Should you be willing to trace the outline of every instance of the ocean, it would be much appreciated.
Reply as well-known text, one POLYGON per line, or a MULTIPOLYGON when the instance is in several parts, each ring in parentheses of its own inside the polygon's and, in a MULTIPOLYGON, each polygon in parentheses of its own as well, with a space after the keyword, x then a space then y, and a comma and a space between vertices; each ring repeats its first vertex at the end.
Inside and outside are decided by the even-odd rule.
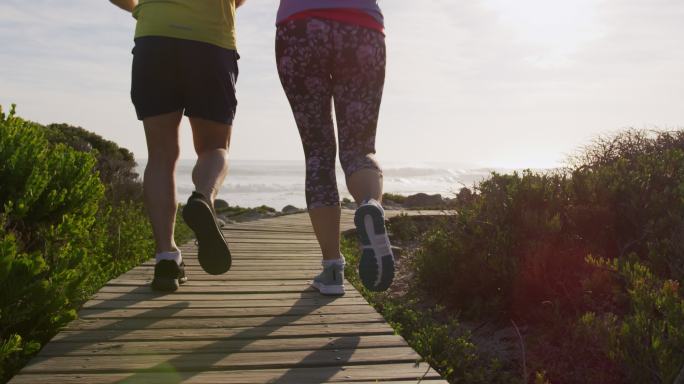
MULTIPOLYGON (((231 205, 250 207, 266 205, 279 210, 288 204, 301 208, 306 206, 304 194, 304 184, 305 170, 303 161, 278 161, 230 160, 229 172, 223 187, 218 194, 218 198, 225 200, 231 205)), ((430 194, 440 194, 444 197, 453 197, 463 185, 470 187, 475 183, 487 177, 495 169, 463 167, 452 164, 427 164, 421 165, 393 163, 383 163, 384 183, 385 192, 405 195, 409 195, 422 192, 430 194)), ((177 187, 179 201, 184 202, 193 190, 191 175, 194 160, 180 160, 177 169, 177 187)), ((337 173, 338 188, 341 196, 351 198, 344 183, 344 176, 338 164, 337 173)), ((142 176, 145 165, 145 160, 138 160, 138 173, 142 176)))

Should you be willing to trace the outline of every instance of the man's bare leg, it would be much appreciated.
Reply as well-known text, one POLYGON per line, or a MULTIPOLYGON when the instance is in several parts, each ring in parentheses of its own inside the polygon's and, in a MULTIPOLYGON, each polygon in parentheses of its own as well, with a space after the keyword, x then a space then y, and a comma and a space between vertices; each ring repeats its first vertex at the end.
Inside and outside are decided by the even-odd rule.
POLYGON ((227 152, 231 130, 230 125, 192 117, 190 121, 193 132, 193 139, 198 158, 192 174, 196 192, 202 195, 201 197, 193 193, 183 211, 183 218, 195 234, 198 242, 198 253, 197 257, 201 267, 209 274, 217 275, 225 273, 230 269, 232 262, 230 251, 227 243, 218 225, 213 208, 213 203, 217 193, 227 173, 227 152))
POLYGON ((213 203, 220 188, 228 172, 228 162, 227 157, 232 129, 231 125, 216 122, 204 119, 196 118, 191 118, 190 120, 193 132, 194 147, 198 157, 195 167, 193 168, 192 177, 197 192, 201 193, 213 203))
POLYGON ((174 226, 177 207, 175 179, 175 168, 179 155, 179 125, 183 114, 179 111, 147 118, 143 120, 147 142, 148 152, 148 160, 145 170, 143 183, 145 204, 150 218, 156 245, 156 253, 178 251, 174 239, 174 226))

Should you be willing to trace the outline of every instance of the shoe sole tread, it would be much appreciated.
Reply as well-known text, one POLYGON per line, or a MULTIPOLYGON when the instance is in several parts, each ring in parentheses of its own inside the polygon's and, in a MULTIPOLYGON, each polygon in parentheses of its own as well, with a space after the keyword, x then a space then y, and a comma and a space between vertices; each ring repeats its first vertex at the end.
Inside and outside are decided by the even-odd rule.
POLYGON ((183 210, 183 219, 194 232, 198 242, 198 261, 205 272, 214 275, 219 275, 225 273, 230 269, 232 261, 230 251, 223 235, 217 224, 211 209, 207 203, 198 199, 191 199, 183 210))
POLYGON ((357 209, 354 218, 354 222, 357 229, 358 238, 363 247, 361 258, 359 264, 359 276, 364 286, 371 291, 383 291, 390 287, 393 280, 395 269, 394 259, 392 254, 384 255, 376 255, 371 239, 375 238, 379 235, 386 235, 385 221, 381 209, 373 205, 363 205, 357 209), (366 216, 370 216, 373 226, 373 234, 367 233, 365 222, 366 216), (382 269, 382 275, 378 277, 380 266, 382 269))

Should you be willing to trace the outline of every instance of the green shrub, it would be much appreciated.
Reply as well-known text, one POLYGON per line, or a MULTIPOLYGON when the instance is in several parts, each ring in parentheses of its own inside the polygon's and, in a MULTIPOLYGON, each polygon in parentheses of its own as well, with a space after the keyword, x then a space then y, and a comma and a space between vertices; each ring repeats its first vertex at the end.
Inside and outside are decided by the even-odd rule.
POLYGON ((680 296, 681 288, 678 282, 673 280, 663 280, 655 277, 647 267, 635 261, 621 262, 617 260, 591 259, 593 265, 615 271, 625 283, 629 299, 629 313, 620 317, 612 313, 596 314, 587 312, 581 322, 588 328, 594 329, 595 337, 603 338, 607 353, 610 357, 623 366, 629 383, 674 383, 675 379, 684 367, 684 299, 680 296))
POLYGON ((423 287, 439 296, 446 305, 461 308, 469 317, 514 310, 531 302, 538 303, 563 297, 570 297, 581 287, 577 283, 572 287, 567 285, 581 270, 585 254, 578 249, 575 239, 568 235, 567 224, 563 219, 567 198, 567 177, 556 174, 545 175, 526 171, 521 174, 503 175, 495 174, 477 187, 477 195, 470 202, 459 207, 459 214, 451 217, 428 233, 416 261, 418 275, 423 287), (547 279, 548 275, 558 276, 553 282, 547 279))
POLYGON ((407 198, 407 196, 397 194, 389 193, 385 193, 382 195, 382 199, 384 202, 389 201, 399 204, 404 204, 407 198))
MULTIPOLYGON (((0 382, 4 382, 23 366, 60 327, 76 317, 76 311, 82 303, 108 281, 154 255, 154 246, 151 229, 141 201, 140 184, 132 170, 135 163, 129 152, 87 131, 63 125, 46 127, 15 117, 14 108, 7 114, 0 112, 0 382)), ((189 229, 178 220, 176 241, 181 244, 191 237, 189 229)))
POLYGON ((185 222, 182 218, 182 209, 183 207, 180 203, 177 210, 175 226, 174 239, 177 245, 182 245, 189 241, 195 236, 191 229, 185 222))
POLYGON ((397 333, 406 339, 410 346, 418 352, 426 362, 439 371, 445 378, 454 383, 491 384, 497 383, 508 384, 521 383, 520 378, 514 376, 502 369, 501 363, 496 359, 483 356, 471 340, 471 335, 461 327, 456 319, 452 317, 445 321, 437 321, 443 316, 440 309, 425 309, 414 299, 412 300, 385 300, 380 302, 381 312, 383 316, 393 327, 397 333))
POLYGON ((141 202, 127 201, 111 206, 106 214, 107 232, 105 247, 105 260, 104 264, 110 266, 106 277, 115 276, 127 271, 153 256, 154 244, 151 227, 146 215, 144 214, 145 210, 141 202))
POLYGON ((220 218, 233 220, 239 222, 253 220, 262 217, 262 215, 273 216, 280 215, 274 208, 264 205, 252 208, 245 208, 238 206, 231 206, 226 204, 215 209, 220 218))
MULTIPOLYGON (((7 116, 3 115, 0 120, 0 229, 2 243, 0 291, 0 339, 6 347, 4 359, 16 359, 16 355, 33 353, 36 345, 51 337, 56 329, 75 317, 75 304, 82 296, 82 287, 91 285, 99 274, 98 260, 104 247, 101 237, 93 236, 93 230, 97 231, 97 215, 104 188, 94 171, 95 159, 91 154, 77 152, 63 145, 49 145, 40 127, 15 117, 13 110, 7 116)), ((14 368, 5 366, 7 373, 14 368)))
POLYGON ((402 239, 404 241, 409 241, 412 239, 417 240, 419 237, 419 228, 411 217, 407 215, 403 214, 393 218, 389 221, 388 225, 388 229, 392 236, 398 238, 402 239))
POLYGON ((142 199, 142 185, 139 181, 139 175, 135 172, 136 162, 132 153, 126 149, 120 147, 114 142, 107 140, 96 134, 79 127, 72 126, 67 124, 51 124, 43 127, 49 142, 54 143, 62 143, 78 151, 90 153, 96 157, 97 163, 95 168, 98 172, 101 180, 106 188, 107 200, 113 203, 120 201, 138 201, 142 199))
POLYGON ((567 169, 546 173, 527 171, 510 175, 494 174, 467 193, 462 191, 454 204, 458 214, 427 232, 415 261, 419 285, 445 306, 473 318, 517 319, 534 329, 529 336, 533 372, 545 372, 540 381, 575 383, 590 381, 609 383, 632 382, 671 382, 683 366, 684 346, 679 330, 684 329, 684 320, 681 316, 681 286, 684 276, 684 131, 666 132, 627 131, 613 137, 599 139, 574 158, 567 169), (615 270, 585 262, 588 254, 615 263, 615 270))
POLYGON ((582 281, 592 270, 583 262, 587 253, 608 258, 621 258, 632 251, 658 275, 682 281, 684 275, 684 177, 684 132, 645 133, 636 131, 628 131, 614 138, 597 141, 574 167, 557 173, 535 173, 528 171, 506 175, 494 174, 476 187, 473 195, 458 201, 458 215, 451 218, 450 222, 435 229, 427 237, 417 263, 419 275, 424 287, 442 297, 447 305, 453 305, 474 313, 503 311, 525 316, 532 314, 528 309, 548 300, 566 311, 582 312, 582 281))
POLYGON ((572 176, 572 198, 569 212, 577 235, 582 237, 585 243, 590 246, 592 254, 609 258, 622 258, 633 252, 659 276, 684 281, 684 244, 681 240, 684 235, 684 153, 684 131, 650 133, 637 131, 629 131, 612 138, 600 139, 576 158, 572 176))
POLYGON ((40 350, 40 344, 37 342, 25 342, 18 334, 12 334, 3 339, 0 339, 0 379, 4 382, 10 377, 15 369, 23 364, 22 363, 40 350))
POLYGON ((413 246, 422 242, 426 234, 429 234, 431 230, 444 224, 447 219, 443 216, 425 216, 407 215, 403 213, 388 220, 387 227, 392 238, 399 244, 404 245, 413 246))
POLYGON ((607 332, 603 329, 593 325, 587 326, 588 315, 578 318, 570 317, 536 325, 526 338, 529 370, 535 372, 544 372, 543 377, 552 383, 583 383, 624 384, 626 379, 621 365, 610 358, 607 349, 607 332))

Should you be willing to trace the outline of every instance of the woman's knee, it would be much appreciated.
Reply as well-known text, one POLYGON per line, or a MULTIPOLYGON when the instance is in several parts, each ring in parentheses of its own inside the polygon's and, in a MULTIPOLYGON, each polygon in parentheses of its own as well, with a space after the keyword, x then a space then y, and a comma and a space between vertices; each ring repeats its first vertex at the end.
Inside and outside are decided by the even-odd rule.
POLYGON ((373 153, 363 154, 348 154, 346 155, 342 153, 340 157, 340 161, 346 178, 350 177, 355 173, 361 170, 371 170, 381 174, 382 170, 373 153))

